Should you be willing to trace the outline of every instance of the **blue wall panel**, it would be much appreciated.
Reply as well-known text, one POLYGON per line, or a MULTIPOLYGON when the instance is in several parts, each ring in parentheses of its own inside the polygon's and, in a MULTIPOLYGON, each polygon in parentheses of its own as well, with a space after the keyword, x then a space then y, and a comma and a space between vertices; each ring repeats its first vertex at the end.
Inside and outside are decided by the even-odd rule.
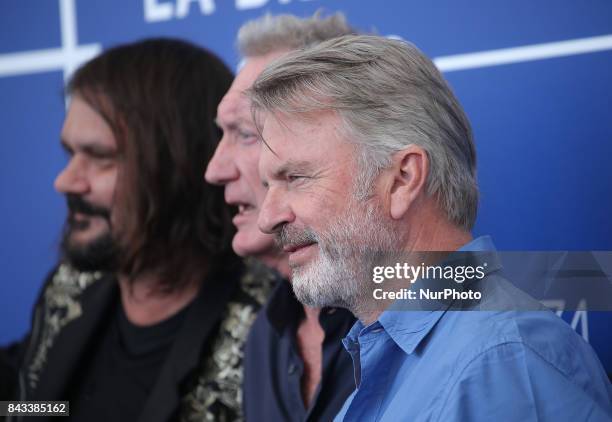
MULTIPOLYGON (((53 191, 52 181, 66 160, 58 144, 65 106, 61 94, 64 74, 61 66, 41 73, 7 75, 2 72, 9 54, 62 47, 60 4, 74 5, 78 46, 95 44, 105 47, 149 36, 174 36, 188 39, 214 50, 233 68, 239 59, 234 47, 235 32, 242 23, 265 12, 309 15, 321 8, 328 12, 343 11, 356 28, 386 35, 398 35, 413 42, 432 57, 436 57, 571 40, 612 34, 612 3, 608 1, 540 1, 520 0, 503 2, 450 0, 431 1, 299 0, 206 0, 186 2, 179 0, 109 0, 105 1, 63 0, 5 0, 0 7, 0 235, 0 344, 17 339, 27 331, 31 307, 45 275, 53 265, 65 212, 64 200, 53 191), (170 10, 173 16, 164 21, 146 22, 145 3, 170 10), (176 17, 178 3, 191 3, 183 18, 176 17), (201 13, 200 4, 215 5, 212 14, 201 13), (244 10, 238 7, 247 3, 259 6, 244 10)), ((612 187, 609 162, 612 155, 612 44, 602 51, 449 72, 445 73, 465 108, 473 124, 479 157, 479 177, 483 197, 475 234, 491 233, 500 249, 571 250, 612 250, 612 187)), ((595 312, 589 320, 590 340, 608 366, 612 361, 612 349, 605 333, 611 315, 595 312)))

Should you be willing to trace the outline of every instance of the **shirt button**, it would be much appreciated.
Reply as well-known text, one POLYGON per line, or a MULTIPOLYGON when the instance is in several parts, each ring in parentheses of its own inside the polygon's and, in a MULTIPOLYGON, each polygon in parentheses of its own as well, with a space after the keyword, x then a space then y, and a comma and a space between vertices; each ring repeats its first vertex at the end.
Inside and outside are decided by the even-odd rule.
POLYGON ((296 371, 297 370, 297 366, 293 363, 289 365, 288 369, 288 373, 289 375, 293 375, 296 371))

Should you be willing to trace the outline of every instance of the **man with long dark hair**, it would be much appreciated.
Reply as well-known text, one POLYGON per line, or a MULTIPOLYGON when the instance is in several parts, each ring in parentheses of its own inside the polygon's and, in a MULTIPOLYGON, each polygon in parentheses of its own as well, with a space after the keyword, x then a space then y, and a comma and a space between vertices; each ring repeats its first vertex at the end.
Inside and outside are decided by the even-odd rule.
POLYGON ((11 351, 20 359, 18 400, 69 400, 72 420, 136 421, 197 420, 232 420, 240 418, 242 348, 248 329, 265 294, 264 278, 252 275, 255 268, 245 272, 240 261, 231 253, 232 228, 222 189, 204 183, 201 172, 214 152, 220 134, 214 123, 215 109, 232 82, 231 71, 214 55, 189 43, 168 39, 154 39, 113 48, 79 68, 66 88, 71 100, 60 141, 68 156, 68 163, 55 180, 55 189, 67 197, 68 215, 62 242, 62 260, 49 276, 35 309, 32 330, 25 341, 11 351))

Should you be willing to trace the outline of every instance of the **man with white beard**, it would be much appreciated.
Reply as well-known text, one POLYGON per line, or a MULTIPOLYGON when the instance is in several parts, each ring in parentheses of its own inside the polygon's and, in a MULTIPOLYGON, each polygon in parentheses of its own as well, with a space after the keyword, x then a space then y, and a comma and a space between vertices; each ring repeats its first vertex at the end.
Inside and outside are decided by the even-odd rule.
POLYGON ((263 71, 250 89, 256 118, 265 145, 260 158, 260 173, 267 192, 259 214, 259 227, 265 232, 275 234, 288 255, 296 297, 309 306, 344 306, 359 318, 343 342, 354 362, 356 389, 335 419, 353 421, 490 421, 603 421, 612 418, 610 384, 593 350, 567 324, 505 281, 490 237, 472 238, 470 232, 477 214, 476 156, 470 126, 461 106, 433 63, 411 44, 375 36, 346 36, 285 56, 263 71), (408 301, 378 302, 372 297, 372 266, 392 262, 404 253, 416 264, 465 261, 485 270, 482 280, 458 285, 458 289, 480 286, 487 295, 486 300, 478 303, 408 301), (400 311, 401 302, 413 303, 409 311, 400 311))
POLYGON ((294 291, 299 300, 311 306, 326 306, 331 303, 337 306, 352 310, 356 316, 363 314, 366 302, 362 296, 368 289, 363 289, 361 282, 367 279, 370 271, 381 259, 381 252, 392 251, 398 240, 397 232, 390 227, 386 229, 380 225, 385 223, 382 212, 375 204, 369 203, 362 210, 359 204, 348 202, 344 213, 333 219, 327 229, 318 233, 306 226, 301 228, 285 225, 278 231, 278 242, 283 248, 292 252, 290 263, 294 291), (313 262, 307 265, 301 266, 296 262, 297 249, 309 244, 318 244, 319 254, 313 262))

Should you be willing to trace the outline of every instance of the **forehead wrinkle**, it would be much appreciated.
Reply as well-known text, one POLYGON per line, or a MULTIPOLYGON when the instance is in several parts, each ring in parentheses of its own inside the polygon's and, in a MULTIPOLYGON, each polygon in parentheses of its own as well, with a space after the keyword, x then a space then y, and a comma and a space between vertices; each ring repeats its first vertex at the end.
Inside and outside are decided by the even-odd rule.
POLYGON ((224 96, 218 106, 218 111, 222 111, 221 115, 222 114, 229 113, 236 113, 236 111, 245 106, 249 106, 249 100, 245 93, 245 89, 234 87, 232 86, 224 96))
POLYGON ((290 124, 286 121, 292 122, 302 118, 298 115, 287 113, 277 109, 268 110, 251 107, 251 116, 260 138, 266 147, 278 158, 278 154, 273 150, 268 141, 264 138, 263 133, 266 125, 265 121, 272 117, 279 126, 285 133, 288 132, 294 135, 298 135, 295 131, 291 129, 290 124), (262 114, 263 112, 264 119, 262 120, 262 114))

